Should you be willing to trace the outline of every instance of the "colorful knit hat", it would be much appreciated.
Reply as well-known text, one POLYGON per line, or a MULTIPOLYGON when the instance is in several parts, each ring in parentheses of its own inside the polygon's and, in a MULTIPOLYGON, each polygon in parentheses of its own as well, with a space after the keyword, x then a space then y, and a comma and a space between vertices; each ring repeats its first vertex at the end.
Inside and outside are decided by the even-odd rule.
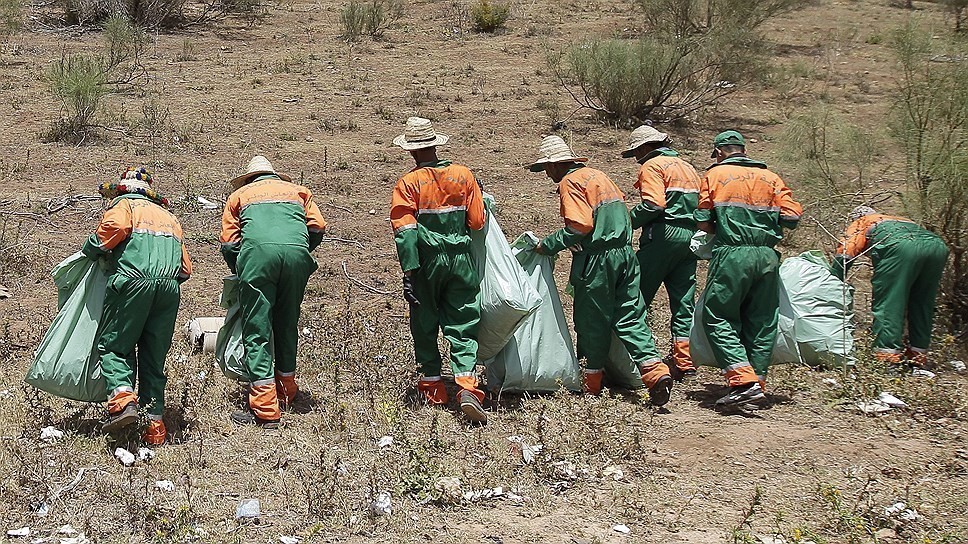
POLYGON ((144 166, 130 167, 120 174, 120 180, 116 183, 102 183, 99 188, 99 193, 106 198, 112 199, 125 194, 139 194, 148 198, 163 206, 168 207, 168 201, 154 190, 151 188, 152 180, 151 172, 144 166))

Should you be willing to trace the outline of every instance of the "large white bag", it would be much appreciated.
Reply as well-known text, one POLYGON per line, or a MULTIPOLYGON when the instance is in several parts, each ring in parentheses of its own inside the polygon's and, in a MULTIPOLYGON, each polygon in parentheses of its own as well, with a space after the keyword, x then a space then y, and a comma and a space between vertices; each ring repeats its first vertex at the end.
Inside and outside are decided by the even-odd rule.
POLYGON ((526 317, 536 310, 541 303, 541 298, 515 256, 493 213, 493 198, 489 195, 484 196, 489 209, 487 221, 482 231, 472 231, 472 249, 481 281, 481 316, 478 334, 478 359, 482 361, 494 357, 507 343, 526 317))
POLYGON ((562 387, 572 390, 581 390, 581 373, 553 274, 555 257, 541 255, 533 251, 539 240, 532 232, 525 232, 511 245, 517 260, 541 298, 541 303, 536 312, 526 317, 506 345, 495 357, 485 361, 488 388, 495 392, 555 391, 562 387))

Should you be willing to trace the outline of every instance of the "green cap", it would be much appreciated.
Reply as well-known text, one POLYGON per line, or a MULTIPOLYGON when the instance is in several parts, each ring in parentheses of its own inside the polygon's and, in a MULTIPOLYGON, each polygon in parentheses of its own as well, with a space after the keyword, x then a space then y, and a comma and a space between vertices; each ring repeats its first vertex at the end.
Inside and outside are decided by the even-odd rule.
MULTIPOLYGON (((745 139, 738 131, 732 130, 728 130, 718 134, 713 141, 713 146, 717 149, 723 146, 730 145, 736 145, 745 147, 745 139)), ((715 151, 712 152, 711 157, 715 158, 715 151)))

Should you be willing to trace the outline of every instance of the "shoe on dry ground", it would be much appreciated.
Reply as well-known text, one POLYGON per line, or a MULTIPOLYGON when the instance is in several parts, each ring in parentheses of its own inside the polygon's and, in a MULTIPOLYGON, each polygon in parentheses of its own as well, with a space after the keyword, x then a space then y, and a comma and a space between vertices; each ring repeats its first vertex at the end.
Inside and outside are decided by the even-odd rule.
POLYGON ((728 388, 729 392, 723 397, 716 401, 716 408, 740 407, 761 402, 765 400, 765 393, 758 382, 728 388))
POLYGON ((659 407, 663 406, 669 402, 673 385, 673 380, 671 376, 667 375, 659 379, 657 383, 653 387, 649 388, 650 403, 654 406, 659 407))
POLYGON ((109 414, 107 418, 102 425, 102 431, 106 433, 114 433, 125 427, 129 426, 138 422, 139 418, 138 409, 138 405, 134 402, 130 402, 120 411, 114 414, 109 414))
POLYGON ((231 414, 230 418, 232 422, 238 425, 257 425, 267 429, 277 429, 279 426, 279 420, 264 420, 256 416, 250 411, 239 411, 231 414))
POLYGON ((488 416, 478 398, 472 392, 465 390, 461 390, 458 396, 461 411, 468 420, 478 423, 487 423, 488 416))

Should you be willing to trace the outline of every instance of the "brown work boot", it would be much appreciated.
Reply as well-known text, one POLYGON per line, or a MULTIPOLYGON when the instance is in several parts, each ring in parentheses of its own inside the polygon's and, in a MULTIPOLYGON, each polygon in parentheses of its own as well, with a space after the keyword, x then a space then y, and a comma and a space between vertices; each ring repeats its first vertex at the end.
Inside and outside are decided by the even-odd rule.
POLYGON ((469 421, 482 424, 487 422, 488 416, 483 407, 480 400, 474 391, 463 389, 458 393, 458 398, 461 410, 464 415, 469 421))
POLYGON ((110 413, 102 425, 102 431, 106 433, 113 433, 138 422, 139 417, 138 410, 138 406, 136 402, 128 402, 121 410, 114 413, 110 413))
POLYGON ((650 402, 653 406, 660 407, 665 405, 669 402, 673 385, 673 378, 669 375, 665 375, 657 380, 655 384, 648 389, 650 402))
POLYGON ((233 423, 243 426, 252 425, 256 425, 268 429, 276 429, 279 427, 280 419, 270 420, 264 420, 258 417, 250 411, 246 410, 244 411, 238 411, 231 414, 230 418, 233 423))

